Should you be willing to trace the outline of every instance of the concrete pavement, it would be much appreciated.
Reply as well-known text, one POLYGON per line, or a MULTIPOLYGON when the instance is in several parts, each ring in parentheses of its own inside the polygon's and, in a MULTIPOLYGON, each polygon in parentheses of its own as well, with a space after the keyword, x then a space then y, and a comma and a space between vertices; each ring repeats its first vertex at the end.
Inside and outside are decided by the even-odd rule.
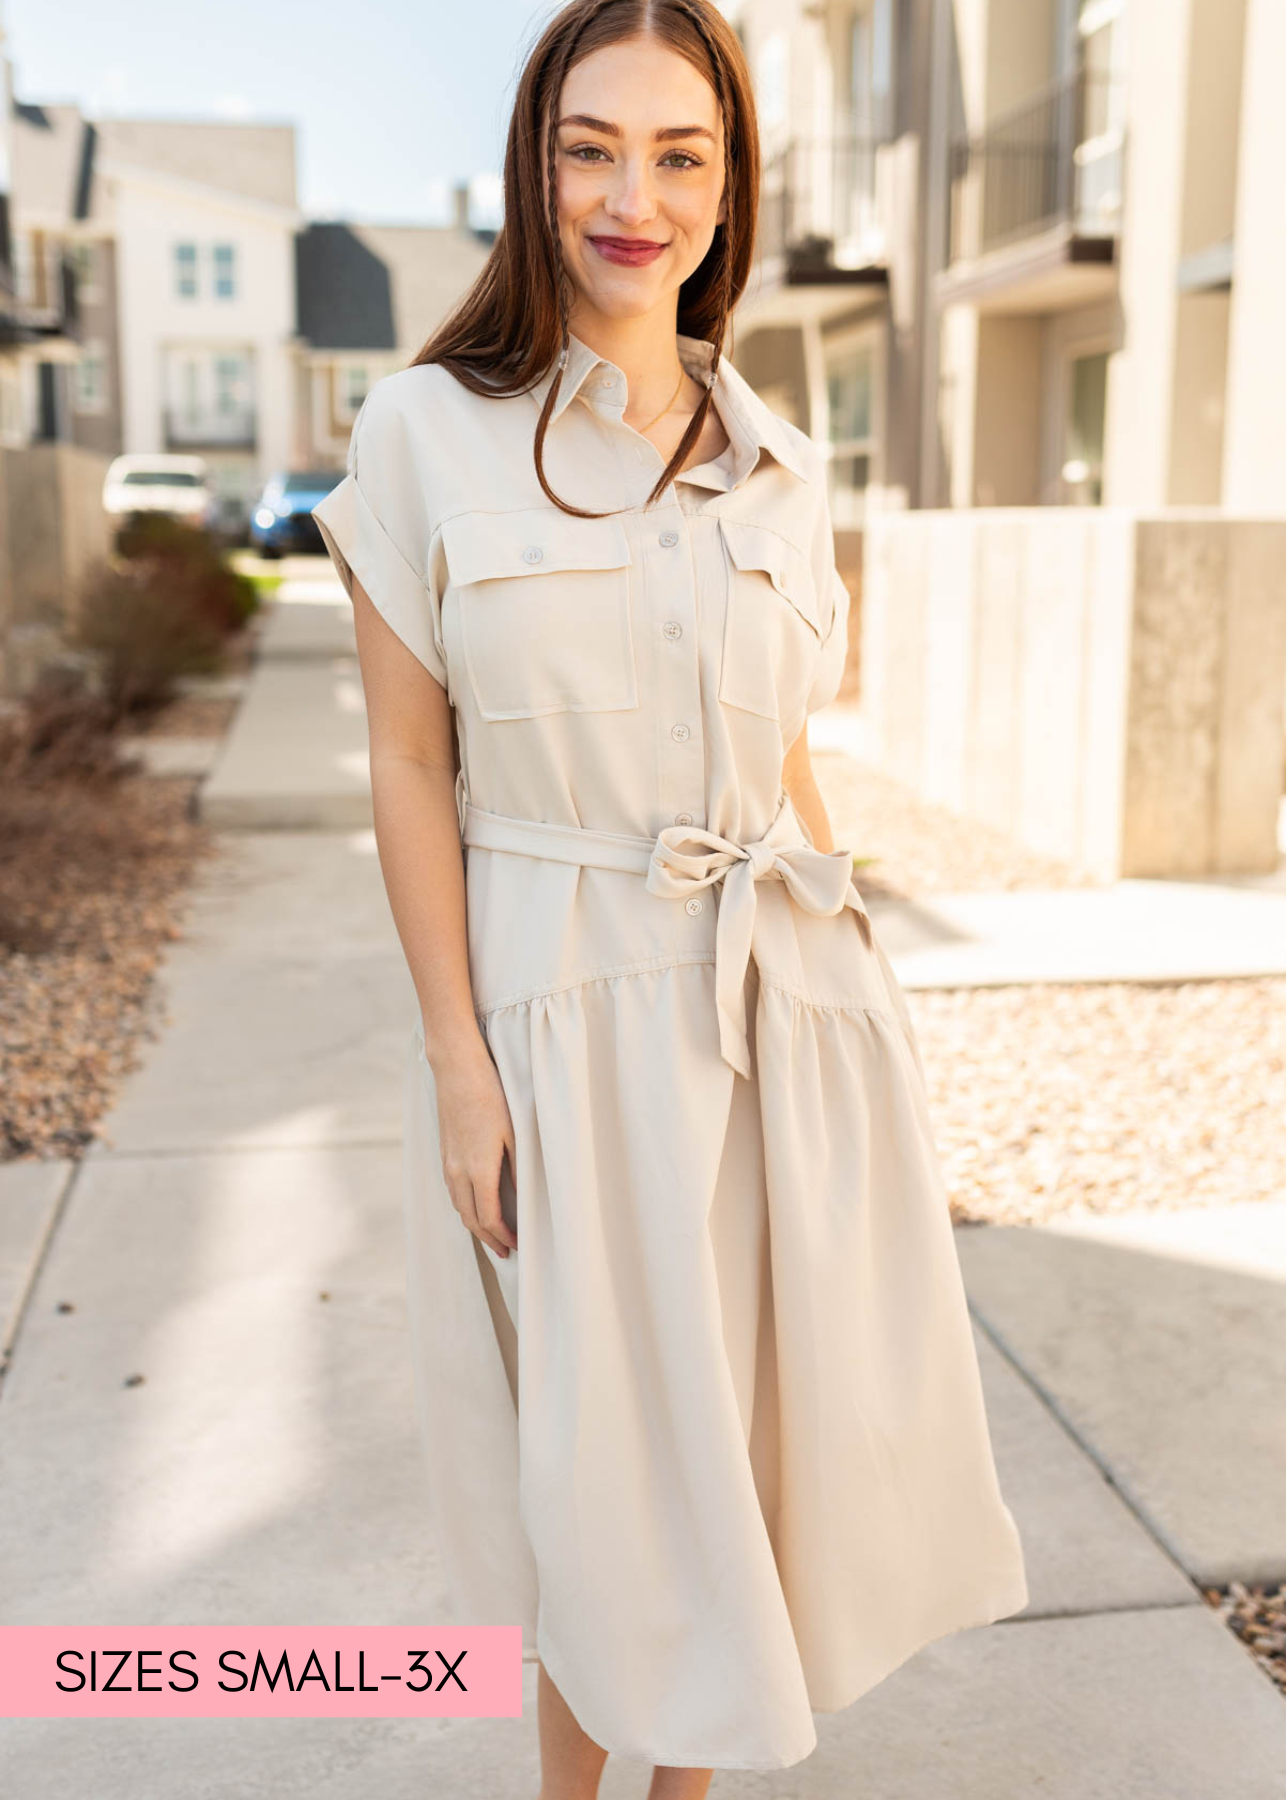
MULTIPOLYGON (((401 1057, 414 1003, 360 804, 349 696, 360 690, 343 597, 294 600, 284 588, 236 727, 205 792, 229 823, 224 857, 203 867, 184 939, 169 952, 162 980, 168 1021, 83 1164, 0 1167, 0 1314, 16 1339, 0 1398, 0 1560, 4 1623, 398 1623, 435 1617, 441 1577, 427 1531, 405 1333, 399 1155, 401 1057)), ((716 1774, 711 1796, 790 1800, 1246 1800, 1286 1796, 1286 1703, 1200 1597, 1195 1581, 1286 1577, 1281 1395, 1286 1364, 1286 1210, 1263 1206, 1034 1229, 976 1227, 957 1230, 1001 1476, 1027 1549, 1032 1604, 1022 1616, 932 1644, 843 1714, 819 1715, 816 1755, 777 1775, 716 1774)), ((527 1667, 524 1720, 463 1722, 0 1723, 5 1791, 27 1800, 68 1792, 106 1799, 239 1795, 527 1800, 537 1791, 534 1667, 527 1667)), ((646 1770, 609 1762, 603 1800, 643 1796, 646 1770)))

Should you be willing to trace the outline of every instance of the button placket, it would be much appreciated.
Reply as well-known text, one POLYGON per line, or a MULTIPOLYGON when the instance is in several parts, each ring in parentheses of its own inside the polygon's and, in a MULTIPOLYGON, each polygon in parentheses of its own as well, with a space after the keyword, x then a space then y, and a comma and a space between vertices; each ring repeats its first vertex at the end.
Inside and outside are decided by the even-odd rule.
MULTIPOLYGON (((658 648, 656 723, 665 747, 659 759, 660 818, 691 825, 697 815, 691 804, 694 799, 703 800, 705 758, 696 621, 697 609, 694 566, 687 539, 688 527, 676 498, 671 503, 671 524, 658 523, 651 538, 655 548, 644 560, 650 582, 649 610, 663 641, 658 648)), ((703 909, 700 903, 686 910, 694 917, 703 909)))

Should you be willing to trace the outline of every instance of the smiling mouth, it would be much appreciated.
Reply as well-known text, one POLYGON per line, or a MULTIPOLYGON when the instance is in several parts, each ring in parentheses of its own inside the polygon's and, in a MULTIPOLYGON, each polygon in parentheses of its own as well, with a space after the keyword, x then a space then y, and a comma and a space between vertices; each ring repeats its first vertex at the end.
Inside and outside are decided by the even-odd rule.
POLYGON ((656 238, 604 238, 592 233, 589 239, 600 255, 607 258, 612 263, 649 263, 669 246, 664 243, 657 243, 656 238))

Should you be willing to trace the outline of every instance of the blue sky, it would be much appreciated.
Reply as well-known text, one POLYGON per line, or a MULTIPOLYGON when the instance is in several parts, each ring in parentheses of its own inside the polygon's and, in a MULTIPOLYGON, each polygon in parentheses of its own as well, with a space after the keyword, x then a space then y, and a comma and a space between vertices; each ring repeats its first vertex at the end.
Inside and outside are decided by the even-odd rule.
POLYGON ((18 99, 79 102, 90 114, 261 119, 296 125, 300 204, 310 217, 345 217, 384 222, 439 222, 454 182, 471 179, 480 213, 495 206, 505 124, 521 56, 561 0, 336 0, 115 0, 0 0, 18 99))

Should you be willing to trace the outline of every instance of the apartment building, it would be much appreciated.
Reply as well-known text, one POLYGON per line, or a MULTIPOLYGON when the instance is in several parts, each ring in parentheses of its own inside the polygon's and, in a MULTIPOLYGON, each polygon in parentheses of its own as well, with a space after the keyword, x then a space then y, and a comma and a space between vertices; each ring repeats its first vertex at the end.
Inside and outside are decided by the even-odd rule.
POLYGON ((75 106, 37 107, 14 101, 11 86, 11 65, 4 57, 3 125, 5 186, 0 234, 0 264, 3 268, 5 316, 0 328, 0 445, 11 449, 70 436, 69 397, 84 347, 85 324, 96 295, 84 281, 82 247, 77 239, 77 175, 83 123, 75 106))
POLYGON ((1271 73, 1286 66, 1286 11, 1277 0, 743 0, 729 8, 756 77, 765 154, 759 268, 737 317, 734 356, 747 375, 831 451, 836 526, 858 530, 870 507, 1205 503, 1286 512, 1286 452, 1280 426, 1286 395, 1277 325, 1286 254, 1280 187, 1286 132, 1271 73))

